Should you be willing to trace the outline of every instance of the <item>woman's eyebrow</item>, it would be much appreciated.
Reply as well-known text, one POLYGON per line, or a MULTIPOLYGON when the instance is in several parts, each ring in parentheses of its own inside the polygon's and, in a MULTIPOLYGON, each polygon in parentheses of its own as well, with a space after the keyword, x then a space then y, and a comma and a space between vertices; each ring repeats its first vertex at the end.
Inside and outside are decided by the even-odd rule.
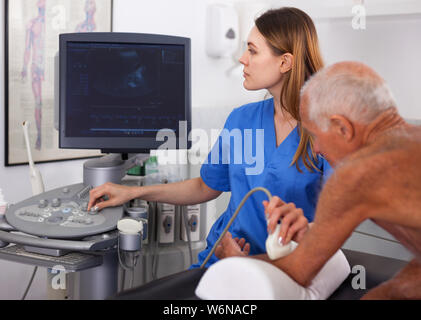
POLYGON ((252 42, 247 42, 248 47, 249 46, 252 46, 256 48, 257 48, 255 44, 252 42))

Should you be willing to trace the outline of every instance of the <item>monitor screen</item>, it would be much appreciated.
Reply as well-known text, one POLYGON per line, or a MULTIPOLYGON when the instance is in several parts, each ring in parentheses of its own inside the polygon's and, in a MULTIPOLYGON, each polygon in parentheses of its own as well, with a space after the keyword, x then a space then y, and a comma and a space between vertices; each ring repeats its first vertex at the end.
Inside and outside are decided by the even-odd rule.
MULTIPOLYGON (((60 148, 79 148, 100 149, 107 152, 142 152, 158 148, 163 142, 156 139, 158 132, 163 129, 170 129, 178 139, 186 139, 186 131, 190 131, 191 124, 190 111, 190 40, 186 38, 158 35, 115 33, 60 34, 60 148), (184 121, 188 130, 180 130, 181 125, 184 121)), ((179 143, 172 144, 176 149, 186 145, 179 143)))

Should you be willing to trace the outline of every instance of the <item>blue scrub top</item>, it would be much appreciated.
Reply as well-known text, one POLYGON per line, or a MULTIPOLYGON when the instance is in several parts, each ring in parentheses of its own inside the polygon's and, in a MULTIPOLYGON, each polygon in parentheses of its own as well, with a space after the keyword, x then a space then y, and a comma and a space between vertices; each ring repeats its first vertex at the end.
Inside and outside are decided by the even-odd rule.
MULTIPOLYGON (((279 147, 276 147, 276 139, 274 123, 274 109, 273 98, 259 102, 248 104, 233 110, 225 124, 225 138, 227 131, 231 133, 230 139, 224 138, 222 132, 201 168, 200 174, 206 185, 215 190, 222 191, 231 191, 231 196, 229 204, 226 210, 217 220, 212 227, 207 238, 207 248, 199 254, 198 263, 191 266, 191 268, 199 267, 207 256, 243 198, 252 189, 259 186, 264 187, 287 203, 292 202, 299 208, 303 209, 304 214, 309 221, 313 221, 318 196, 323 182, 331 169, 327 161, 319 156, 316 165, 322 172, 311 172, 305 167, 300 157, 298 163, 302 173, 297 170, 296 164, 290 165, 298 147, 300 139, 299 131, 297 127, 292 130, 279 147)), ((265 242, 268 235, 266 221, 262 201, 267 200, 266 194, 258 190, 247 200, 229 229, 233 237, 244 238, 250 245, 250 255, 265 253, 265 242)), ((218 260, 214 254, 205 266, 209 266, 218 260)))

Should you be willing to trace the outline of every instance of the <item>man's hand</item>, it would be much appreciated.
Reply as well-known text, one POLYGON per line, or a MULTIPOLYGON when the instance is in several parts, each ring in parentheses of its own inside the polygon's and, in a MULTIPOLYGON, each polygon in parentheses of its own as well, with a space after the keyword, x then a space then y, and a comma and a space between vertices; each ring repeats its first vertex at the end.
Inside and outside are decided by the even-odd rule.
POLYGON ((282 244, 288 244, 292 240, 300 242, 304 235, 309 230, 309 224, 307 219, 304 215, 302 209, 296 208, 294 203, 289 203, 287 204, 275 195, 270 202, 266 201, 262 201, 265 208, 265 213, 268 217, 269 221, 268 226, 268 233, 272 233, 274 231, 279 220, 283 221, 282 222, 279 236, 282 238, 282 244))
POLYGON ((238 239, 240 238, 232 238, 232 234, 228 231, 222 239, 215 250, 215 255, 220 259, 236 256, 248 256, 250 251, 250 244, 246 242, 244 238, 238 239))

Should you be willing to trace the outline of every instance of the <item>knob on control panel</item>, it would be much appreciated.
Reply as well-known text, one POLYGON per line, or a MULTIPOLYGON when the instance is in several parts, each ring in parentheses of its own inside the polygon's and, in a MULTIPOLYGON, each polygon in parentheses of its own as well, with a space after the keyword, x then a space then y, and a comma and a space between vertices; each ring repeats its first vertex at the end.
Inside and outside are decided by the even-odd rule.
POLYGON ((39 201, 38 207, 40 208, 44 208, 47 207, 48 203, 48 200, 44 199, 42 199, 40 200, 39 201))
POLYGON ((80 203, 80 207, 83 211, 87 211, 88 206, 88 202, 84 201, 80 203))
POLYGON ((61 204, 61 200, 59 198, 55 198, 53 199, 52 200, 52 204, 51 202, 52 207, 59 207, 61 204))
POLYGON ((98 214, 98 209, 95 205, 94 207, 92 207, 88 213, 91 215, 95 215, 98 214))

